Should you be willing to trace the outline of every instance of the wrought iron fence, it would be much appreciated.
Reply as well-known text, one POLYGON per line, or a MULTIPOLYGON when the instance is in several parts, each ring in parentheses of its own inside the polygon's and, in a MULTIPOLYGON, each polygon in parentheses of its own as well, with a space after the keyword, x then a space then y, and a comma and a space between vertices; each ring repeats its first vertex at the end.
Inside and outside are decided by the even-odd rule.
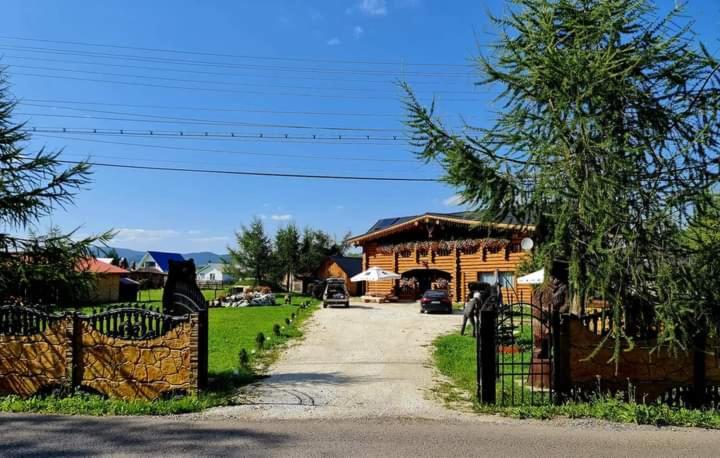
POLYGON ((143 305, 131 304, 122 304, 91 315, 79 315, 79 319, 89 324, 98 331, 107 336, 132 340, 142 340, 155 338, 164 335, 188 318, 184 317, 173 316, 162 313, 157 309, 148 308, 143 305))
POLYGON ((65 314, 58 314, 48 313, 40 309, 17 304, 7 304, 0 306, 0 335, 28 336, 41 333, 46 330, 49 325, 56 321, 65 317, 65 314))
MULTIPOLYGON (((555 370, 558 359, 555 351, 562 337, 560 313, 553 310, 549 304, 545 306, 535 304, 521 292, 508 288, 503 290, 498 303, 493 307, 488 307, 478 313, 480 331, 477 336, 478 398, 481 402, 506 406, 548 404, 556 401, 559 397, 555 386, 558 382, 564 389, 564 382, 558 377, 562 374, 555 370)), ((559 361, 561 369, 564 362, 559 361)))

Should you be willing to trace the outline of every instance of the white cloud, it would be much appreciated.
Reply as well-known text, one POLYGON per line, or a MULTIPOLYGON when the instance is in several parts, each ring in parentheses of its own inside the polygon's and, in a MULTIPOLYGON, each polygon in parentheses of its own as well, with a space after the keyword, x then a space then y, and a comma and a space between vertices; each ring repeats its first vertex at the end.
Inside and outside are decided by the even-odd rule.
POLYGON ((355 38, 356 39, 360 39, 364 33, 364 29, 361 26, 357 25, 353 28, 353 35, 355 38))
POLYGON ((332 46, 336 46, 342 43, 339 38, 335 37, 333 37, 327 41, 327 45, 332 46))
POLYGON ((336 207, 334 207, 338 210, 342 210, 346 208, 345 207, 344 205, 336 205, 336 207))
POLYGON ((170 229, 162 229, 158 230, 154 229, 126 228, 116 229, 116 235, 113 241, 118 242, 143 241, 156 241, 165 239, 179 235, 178 231, 170 229))
POLYGON ((446 206, 450 207, 454 207, 463 205, 463 200, 462 196, 461 196, 457 194, 454 195, 449 197, 443 200, 443 204, 446 206))
POLYGON ((384 16, 388 14, 387 4, 385 0, 360 0, 355 6, 351 7, 346 10, 346 14, 353 14, 356 10, 365 15, 372 16, 384 16))
POLYGON ((271 214, 271 219, 275 221, 288 221, 292 219, 292 215, 290 214, 273 214, 272 216, 271 214))

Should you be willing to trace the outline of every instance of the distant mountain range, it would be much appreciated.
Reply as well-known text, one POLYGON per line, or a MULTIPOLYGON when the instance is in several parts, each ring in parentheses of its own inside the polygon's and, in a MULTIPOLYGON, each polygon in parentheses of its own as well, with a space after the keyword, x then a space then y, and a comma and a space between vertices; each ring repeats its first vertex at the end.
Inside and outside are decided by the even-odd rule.
MULTIPOLYGON (((185 259, 193 259, 196 266, 204 265, 210 262, 217 263, 230 259, 227 254, 221 255, 211 252, 204 252, 184 253, 182 254, 185 259)), ((124 248, 114 247, 115 250, 120 257, 125 257, 129 263, 139 262, 145 253, 145 251, 140 251, 124 248)), ((113 248, 113 247, 106 248, 102 247, 94 247, 95 256, 103 257, 107 251, 113 248)))

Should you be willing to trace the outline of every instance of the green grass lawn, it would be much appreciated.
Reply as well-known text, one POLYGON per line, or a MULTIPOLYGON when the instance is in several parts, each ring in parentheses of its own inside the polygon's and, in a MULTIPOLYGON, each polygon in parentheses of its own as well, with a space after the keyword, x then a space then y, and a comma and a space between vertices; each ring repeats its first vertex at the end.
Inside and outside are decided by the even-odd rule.
MULTIPOLYGON (((128 401, 105 399, 99 396, 79 392, 66 396, 49 396, 21 399, 16 396, 0 396, 0 411, 102 415, 158 415, 175 414, 198 411, 214 406, 231 404, 234 394, 238 387, 251 382, 262 376, 264 367, 276 358, 282 345, 292 339, 302 336, 302 324, 318 307, 318 301, 302 296, 293 296, 292 305, 247 307, 241 308, 213 308, 209 310, 209 369, 210 387, 198 396, 190 396, 178 399, 151 401, 128 401), (241 367, 239 363, 239 352, 244 348, 250 355, 249 367, 241 367), (255 338, 260 331, 269 339, 262 350, 256 349, 255 338), (276 323, 282 327, 280 336, 273 335, 273 327, 276 323), (312 306, 304 309, 298 306, 307 299, 312 306), (286 318, 291 319, 293 312, 296 317, 288 327, 285 322, 286 318)), ((146 305, 160 305, 157 301, 146 305)), ((92 306, 82 311, 92 311, 92 306)))
MULTIPOLYGON (((157 304, 162 303, 163 288, 153 289, 139 291, 137 296, 138 302, 157 304)), ((230 287, 226 287, 224 288, 215 290, 213 289, 203 289, 201 290, 206 300, 212 300, 228 294, 230 287)))
MULTIPOLYGON (((437 369, 451 381, 440 385, 435 391, 451 406, 456 402, 470 400, 473 409, 478 413, 497 414, 518 418, 548 419, 556 417, 579 418, 594 418, 618 422, 655 425, 660 426, 665 425, 699 427, 720 429, 720 412, 716 410, 703 410, 679 408, 672 408, 663 404, 627 402, 620 398, 602 394, 598 394, 586 402, 571 401, 557 406, 548 402, 532 404, 526 390, 524 398, 518 395, 523 392, 519 389, 515 391, 515 406, 484 405, 479 403, 476 396, 476 379, 475 340, 468 336, 461 336, 456 332, 438 338, 434 342, 434 359, 437 369)), ((500 383, 498 383, 497 399, 501 399, 500 383)), ((508 387, 511 380, 506 380, 505 387, 508 387)), ((515 358, 524 357, 515 354, 515 358)))
POLYGON ((300 337, 302 333, 299 327, 302 323, 317 307, 317 301, 311 302, 315 305, 310 309, 301 310, 297 305, 308 298, 297 296, 293 298, 293 305, 246 307, 242 308, 214 308, 209 310, 209 374, 225 374, 238 369, 238 355, 241 349, 245 349, 250 353, 256 349, 255 339, 258 333, 262 332, 269 340, 265 345, 266 349, 271 349, 293 338, 300 337), (275 336, 272 331, 274 323, 281 326, 281 336, 275 336), (296 320, 288 327, 285 322, 286 318, 291 319, 292 313, 296 313, 296 320))

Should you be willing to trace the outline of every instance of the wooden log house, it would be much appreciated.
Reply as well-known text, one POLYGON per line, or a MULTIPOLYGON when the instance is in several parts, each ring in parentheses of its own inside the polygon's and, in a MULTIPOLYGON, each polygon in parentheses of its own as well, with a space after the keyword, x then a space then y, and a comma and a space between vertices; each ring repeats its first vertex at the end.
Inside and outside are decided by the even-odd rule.
POLYGON ((518 265, 527 254, 521 249, 520 243, 523 238, 533 235, 534 226, 522 225, 511 220, 490 223, 479 221, 471 213, 426 213, 421 215, 382 219, 378 221, 364 234, 350 238, 349 242, 362 248, 363 270, 376 266, 402 275, 402 279, 367 283, 366 295, 385 295, 393 293, 403 300, 416 300, 429 288, 447 288, 455 302, 462 302, 466 300, 468 292, 468 283, 478 281, 494 282, 499 281, 509 291, 529 299, 531 291, 529 286, 517 286, 515 272, 518 265))

